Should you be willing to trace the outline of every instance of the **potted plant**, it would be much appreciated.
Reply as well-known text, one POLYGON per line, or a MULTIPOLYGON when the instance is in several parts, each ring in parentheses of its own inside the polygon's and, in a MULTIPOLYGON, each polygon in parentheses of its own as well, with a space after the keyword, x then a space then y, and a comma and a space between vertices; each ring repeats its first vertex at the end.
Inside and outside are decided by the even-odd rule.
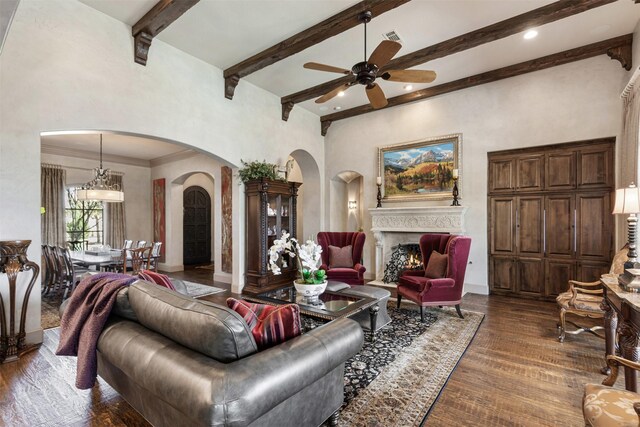
POLYGON ((296 260, 299 278, 294 281, 294 285, 298 294, 310 300, 317 300, 318 296, 325 291, 327 284, 326 272, 322 269, 317 269, 321 260, 320 256, 322 249, 317 243, 310 239, 301 246, 295 238, 290 238, 289 233, 283 232, 281 238, 275 240, 269 250, 269 263, 268 268, 276 275, 281 274, 281 265, 286 268, 287 262, 283 255, 288 255, 296 260))
POLYGON ((280 181, 286 181, 277 173, 278 165, 269 163, 265 161, 260 162, 258 161, 246 162, 241 160, 243 167, 238 171, 238 175, 242 182, 245 183, 249 181, 264 179, 280 181))

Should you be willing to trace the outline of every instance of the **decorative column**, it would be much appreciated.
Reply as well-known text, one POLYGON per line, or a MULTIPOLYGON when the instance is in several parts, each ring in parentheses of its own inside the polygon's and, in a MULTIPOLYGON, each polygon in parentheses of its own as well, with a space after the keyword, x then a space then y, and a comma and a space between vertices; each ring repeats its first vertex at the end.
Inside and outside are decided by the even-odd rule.
POLYGON ((7 324, 5 301, 0 293, 0 361, 4 363, 14 361, 25 353, 39 346, 26 346, 25 339, 26 315, 30 294, 39 273, 39 268, 37 264, 27 259, 27 250, 31 242, 30 240, 16 240, 14 241, 0 241, 0 274, 6 274, 8 278, 9 290, 9 319, 7 324), (19 330, 16 334, 15 328, 16 318, 16 295, 17 279, 20 272, 31 271, 31 278, 24 291, 24 296, 21 309, 19 330))

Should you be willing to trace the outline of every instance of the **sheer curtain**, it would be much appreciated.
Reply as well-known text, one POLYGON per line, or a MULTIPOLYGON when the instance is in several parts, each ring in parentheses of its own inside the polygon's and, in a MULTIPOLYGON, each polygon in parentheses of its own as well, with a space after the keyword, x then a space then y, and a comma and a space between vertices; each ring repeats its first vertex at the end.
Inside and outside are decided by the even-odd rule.
MULTIPOLYGON (((106 230, 106 244, 110 245, 113 248, 122 248, 125 238, 126 233, 125 214, 125 202, 119 203, 105 203, 106 207, 106 217, 107 221, 106 230)), ((118 184, 123 192, 123 174, 116 172, 111 172, 109 183, 114 184, 118 184)))
POLYGON ((42 244, 55 245, 63 245, 66 239, 64 215, 64 198, 66 175, 66 171, 57 165, 41 164, 41 206, 46 210, 41 216, 41 232, 42 244))

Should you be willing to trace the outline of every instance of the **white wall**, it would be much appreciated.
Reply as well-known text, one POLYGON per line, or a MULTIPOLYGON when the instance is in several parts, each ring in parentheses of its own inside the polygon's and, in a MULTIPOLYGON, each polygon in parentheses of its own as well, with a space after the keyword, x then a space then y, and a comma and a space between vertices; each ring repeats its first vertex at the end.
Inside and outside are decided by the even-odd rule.
MULTIPOLYGON (((324 171, 324 145, 317 116, 299 108, 286 123, 281 120, 281 105, 278 97, 243 80, 236 89, 233 102, 224 98, 222 71, 158 40, 154 40, 146 68, 133 62, 133 41, 130 27, 79 2, 67 0, 22 0, 19 5, 0 58, 0 239, 32 239, 29 258, 40 261, 40 131, 85 129, 123 131, 163 138, 213 153, 233 165, 239 165, 241 157, 247 160, 262 159, 283 164, 293 151, 304 148, 318 163, 322 179, 324 171)), ((234 239, 233 291, 240 291, 244 283, 244 201, 242 187, 234 185, 233 229, 234 239)), ((30 340, 40 340, 40 292, 33 292, 29 304, 27 328, 30 340)), ((320 212, 324 211, 323 198, 319 197, 320 212)), ((8 293, 7 287, 0 284, 3 296, 8 293)), ((323 194, 325 184, 321 181, 319 194, 323 194)))
MULTIPOLYGON (((125 194, 125 204, 126 238, 134 241, 143 240, 149 242, 153 241, 152 228, 151 187, 150 182, 151 171, 149 167, 135 166, 126 164, 109 162, 104 161, 104 167, 123 174, 123 187, 125 194)), ((97 165, 96 161, 72 157, 42 153, 41 158, 42 163, 49 163, 63 166, 66 171, 66 182, 68 186, 84 184, 94 177, 93 170, 80 170, 84 169, 91 169, 97 165)))
MULTIPOLYGON (((605 55, 460 91, 419 102, 335 122, 330 126, 326 139, 326 177, 332 177, 342 170, 355 170, 364 176, 363 204, 366 209, 376 206, 377 147, 455 133, 462 133, 462 187, 460 191, 463 205, 469 207, 466 218, 467 232, 473 239, 466 279, 467 290, 487 293, 487 152, 499 150, 619 135, 621 127, 621 103, 619 95, 626 73, 617 61, 612 61, 605 55)), ((373 270, 375 242, 371 233, 371 217, 366 213, 363 227, 368 234, 363 258, 370 278, 373 270)), ((429 202, 395 203, 399 206, 427 205, 429 202)), ((449 200, 438 204, 450 204, 449 200)), ((382 206, 394 206, 384 202, 382 206)))

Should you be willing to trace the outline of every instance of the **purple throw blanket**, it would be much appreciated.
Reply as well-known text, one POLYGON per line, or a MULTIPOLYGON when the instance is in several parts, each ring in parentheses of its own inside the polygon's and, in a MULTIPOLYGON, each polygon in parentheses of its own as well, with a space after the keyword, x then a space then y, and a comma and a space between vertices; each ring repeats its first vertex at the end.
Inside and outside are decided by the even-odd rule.
POLYGON ((61 319, 61 325, 60 340, 56 355, 69 356, 78 356, 77 364, 76 387, 80 389, 89 389, 94 385, 97 375, 97 341, 110 314, 119 290, 137 280, 137 276, 113 273, 101 273, 93 275, 82 280, 72 294, 61 319))

